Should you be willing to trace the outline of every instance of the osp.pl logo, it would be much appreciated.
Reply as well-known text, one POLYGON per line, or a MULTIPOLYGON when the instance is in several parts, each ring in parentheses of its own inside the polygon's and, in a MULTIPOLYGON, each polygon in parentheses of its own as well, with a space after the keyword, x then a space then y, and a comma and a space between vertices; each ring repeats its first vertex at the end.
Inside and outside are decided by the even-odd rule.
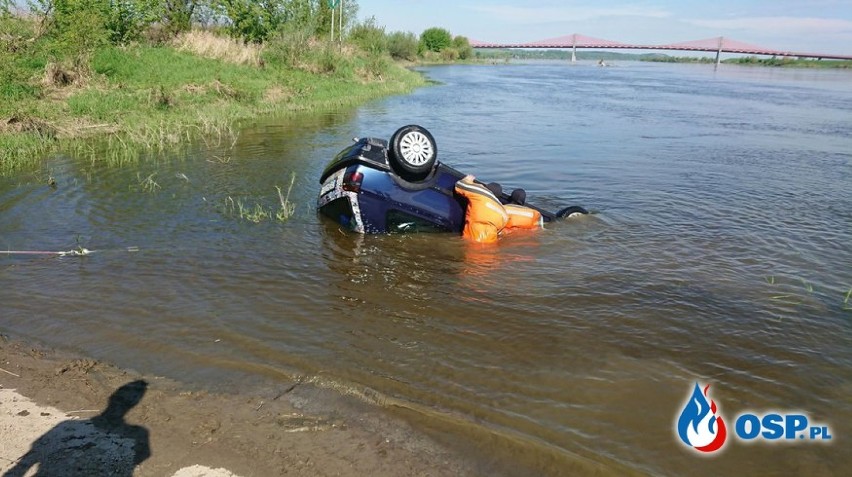
MULTIPOLYGON (((734 437, 744 442, 760 441, 771 442, 794 442, 798 441, 817 442, 830 442, 832 438, 830 427, 824 424, 811 424, 808 415, 802 412, 781 412, 773 411, 759 415, 750 411, 740 414, 734 422, 734 437)), ((683 408, 676 422, 677 434, 683 443, 706 455, 721 450, 728 436, 728 431, 714 401, 708 397, 709 384, 703 387, 696 383, 683 408)))
POLYGON ((706 396, 710 385, 705 385, 703 393, 697 382, 694 389, 683 410, 677 422, 677 429, 679 437, 685 444, 705 453, 712 452, 720 449, 726 440, 727 432, 724 422, 721 417, 717 415, 717 408, 715 403, 706 396))

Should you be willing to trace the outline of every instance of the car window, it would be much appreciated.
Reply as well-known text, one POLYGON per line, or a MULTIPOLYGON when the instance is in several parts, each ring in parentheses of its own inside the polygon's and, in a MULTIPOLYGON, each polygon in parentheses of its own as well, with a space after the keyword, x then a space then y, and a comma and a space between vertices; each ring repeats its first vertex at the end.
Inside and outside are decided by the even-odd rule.
POLYGON ((386 221, 386 225, 388 232, 395 233, 422 232, 447 232, 446 228, 440 225, 424 219, 416 217, 406 213, 396 210, 391 210, 387 212, 386 221))

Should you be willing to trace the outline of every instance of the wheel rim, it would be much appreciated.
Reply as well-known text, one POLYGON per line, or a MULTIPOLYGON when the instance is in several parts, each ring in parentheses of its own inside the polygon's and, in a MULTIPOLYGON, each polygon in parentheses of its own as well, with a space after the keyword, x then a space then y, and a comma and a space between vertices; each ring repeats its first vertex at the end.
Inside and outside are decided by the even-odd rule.
POLYGON ((408 163, 414 166, 419 166, 428 162, 432 157, 434 149, 428 137, 422 133, 416 131, 412 131, 402 137, 400 143, 400 151, 403 159, 408 163))

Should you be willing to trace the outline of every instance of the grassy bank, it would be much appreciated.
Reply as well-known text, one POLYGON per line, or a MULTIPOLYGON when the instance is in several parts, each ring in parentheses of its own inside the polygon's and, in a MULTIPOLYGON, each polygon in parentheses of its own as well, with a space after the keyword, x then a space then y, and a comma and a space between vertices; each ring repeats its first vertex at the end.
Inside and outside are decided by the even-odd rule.
POLYGON ((378 58, 352 47, 342 47, 304 40, 295 55, 293 41, 256 46, 198 30, 161 45, 104 46, 89 53, 82 62, 54 63, 49 53, 33 50, 27 55, 5 55, 13 68, 0 81, 0 175, 38 164, 47 154, 60 150, 113 164, 124 163, 198 138, 230 138, 238 121, 254 117, 350 107, 381 96, 407 92, 425 83, 423 78, 383 57, 378 58))

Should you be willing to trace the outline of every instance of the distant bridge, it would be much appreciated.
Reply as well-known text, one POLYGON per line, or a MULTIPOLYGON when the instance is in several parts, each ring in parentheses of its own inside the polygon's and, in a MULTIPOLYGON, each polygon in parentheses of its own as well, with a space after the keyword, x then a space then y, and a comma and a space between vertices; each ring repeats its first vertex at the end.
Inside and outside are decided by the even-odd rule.
POLYGON ((542 40, 529 43, 491 43, 474 40, 469 41, 473 48, 512 49, 572 49, 572 61, 576 61, 576 49, 624 49, 647 50, 699 51, 716 53, 716 64, 720 62, 720 54, 724 52, 749 55, 761 55, 787 57, 852 60, 852 56, 846 55, 796 52, 775 50, 753 45, 722 37, 660 45, 636 44, 630 44, 590 37, 579 34, 572 34, 559 37, 542 40))

